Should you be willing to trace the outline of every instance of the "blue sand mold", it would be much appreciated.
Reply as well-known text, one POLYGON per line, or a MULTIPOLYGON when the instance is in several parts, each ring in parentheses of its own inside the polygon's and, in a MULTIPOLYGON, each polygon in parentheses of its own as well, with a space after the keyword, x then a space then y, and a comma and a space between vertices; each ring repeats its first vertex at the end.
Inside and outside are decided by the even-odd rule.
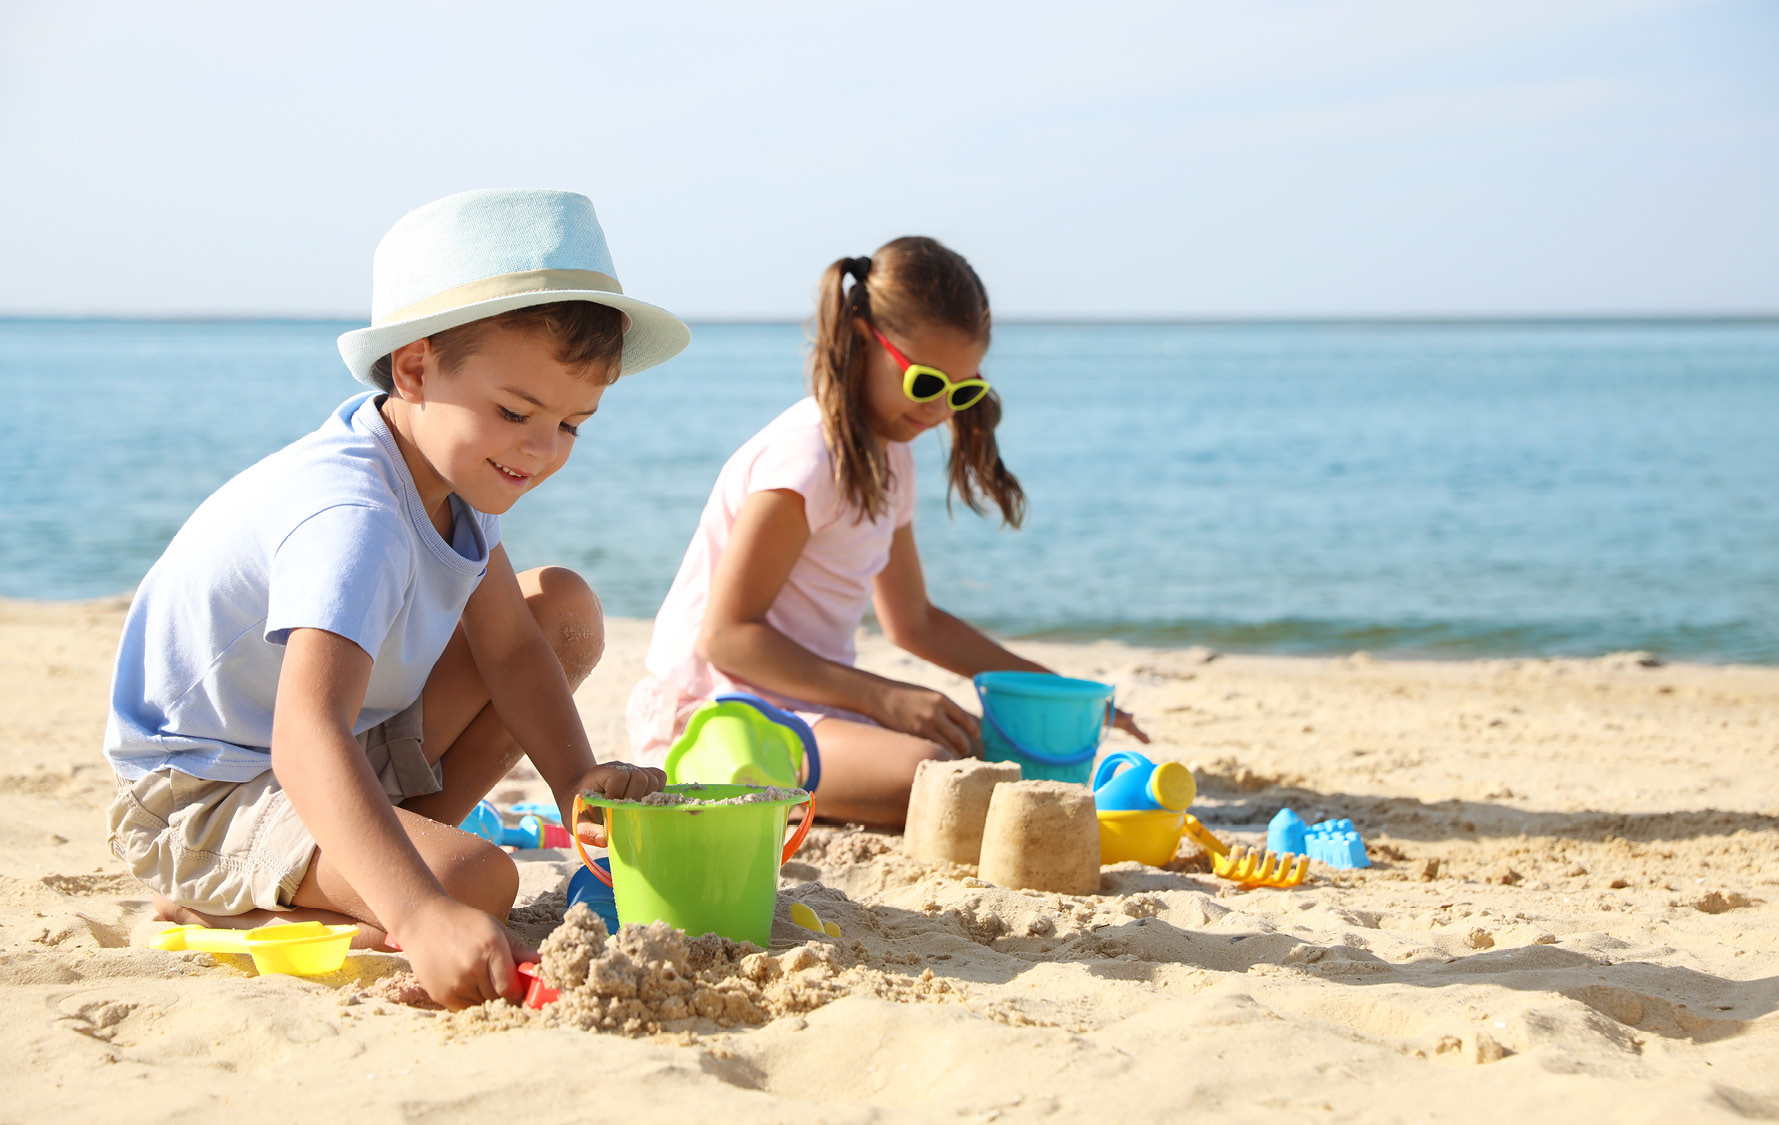
POLYGON ((1295 811, 1289 808, 1282 808, 1269 823, 1267 842, 1268 850, 1279 853, 1305 854, 1306 824, 1295 811))
MULTIPOLYGON (((567 892, 567 906, 583 902, 603 920, 608 933, 616 933, 619 926, 612 889, 596 878, 590 870, 582 865, 571 879, 567 892)), ((609 859, 602 857, 593 861, 609 873, 609 859)))
POLYGON ((1347 869, 1369 867, 1370 863, 1362 840, 1351 820, 1346 818, 1325 821, 1313 826, 1306 826, 1300 816, 1289 808, 1283 808, 1269 823, 1267 848, 1272 851, 1304 854, 1331 867, 1347 869))

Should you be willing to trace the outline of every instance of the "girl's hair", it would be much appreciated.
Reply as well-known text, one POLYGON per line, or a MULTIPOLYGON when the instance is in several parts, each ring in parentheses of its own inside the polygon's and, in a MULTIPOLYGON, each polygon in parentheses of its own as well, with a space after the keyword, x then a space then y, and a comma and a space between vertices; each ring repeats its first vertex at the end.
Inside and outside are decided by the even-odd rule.
MULTIPOLYGON (((624 314, 611 307, 584 300, 572 300, 524 307, 434 333, 429 338, 441 369, 453 373, 466 358, 480 349, 490 331, 503 329, 547 340, 551 344, 556 361, 583 373, 594 373, 607 385, 619 376, 623 339, 624 314)), ((386 394, 393 391, 392 356, 384 356, 374 363, 370 372, 371 380, 386 394)))
MULTIPOLYGON (((810 371, 812 391, 822 413, 826 442, 834 458, 836 481, 861 518, 881 516, 888 504, 889 469, 885 452, 871 434, 865 416, 864 380, 869 346, 855 329, 855 319, 891 332, 908 332, 920 326, 941 325, 987 340, 992 320, 985 288, 965 258, 929 237, 903 237, 885 244, 872 257, 838 259, 825 270, 820 284, 810 371)), ((1019 527, 1027 507, 1022 489, 999 455, 994 431, 1003 413, 998 395, 991 389, 976 405, 951 415, 948 499, 955 493, 974 511, 983 515, 991 499, 1008 526, 1019 527)))

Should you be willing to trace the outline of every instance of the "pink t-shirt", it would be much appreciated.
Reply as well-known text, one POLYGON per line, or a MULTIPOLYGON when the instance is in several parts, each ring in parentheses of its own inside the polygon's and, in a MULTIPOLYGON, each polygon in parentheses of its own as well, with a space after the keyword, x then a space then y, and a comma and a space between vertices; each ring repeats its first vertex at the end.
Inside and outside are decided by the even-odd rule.
POLYGON ((887 564, 894 531, 912 521, 914 505, 914 460, 908 443, 889 443, 886 450, 891 474, 887 510, 879 519, 854 521, 856 511, 839 492, 816 401, 807 397, 790 407, 737 450, 723 466, 672 586, 656 618, 646 666, 655 678, 688 697, 706 697, 728 690, 759 690, 732 678, 698 658, 695 649, 714 573, 745 498, 756 491, 787 489, 802 495, 811 536, 766 616, 768 623, 819 657, 850 665, 855 659, 855 635, 870 600, 872 580, 887 564))

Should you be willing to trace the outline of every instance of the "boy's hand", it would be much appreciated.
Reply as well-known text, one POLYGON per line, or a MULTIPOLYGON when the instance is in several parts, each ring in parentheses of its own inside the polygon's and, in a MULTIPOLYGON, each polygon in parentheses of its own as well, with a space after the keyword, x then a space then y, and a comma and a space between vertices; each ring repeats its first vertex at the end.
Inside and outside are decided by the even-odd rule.
MULTIPOLYGON (((624 762, 612 762, 596 766, 583 775, 576 787, 575 793, 591 791, 611 800, 638 800, 665 787, 665 772, 658 768, 640 766, 624 762)), ((603 818, 597 815, 599 810, 591 810, 593 818, 577 821, 575 831, 584 844, 595 847, 606 847, 603 818)), ((571 814, 574 809, 572 793, 569 802, 562 806, 565 815, 571 814)))
POLYGON ((521 943, 490 915, 449 898, 438 898, 416 909, 402 925, 399 941, 422 985, 434 1000, 453 1010, 477 1005, 500 997, 517 1002, 522 996, 515 967, 520 960, 538 960, 538 954, 521 943))

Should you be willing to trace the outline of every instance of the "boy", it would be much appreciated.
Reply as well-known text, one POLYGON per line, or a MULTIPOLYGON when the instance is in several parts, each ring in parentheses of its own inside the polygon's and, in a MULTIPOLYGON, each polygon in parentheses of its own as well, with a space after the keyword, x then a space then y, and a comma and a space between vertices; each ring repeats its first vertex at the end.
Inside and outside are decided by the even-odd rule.
POLYGON ((566 811, 582 788, 635 799, 661 787, 661 771, 595 762, 570 694, 602 654, 603 624, 597 596, 573 572, 551 567, 516 576, 499 541, 499 515, 561 467, 611 381, 676 355, 690 334, 671 313, 622 295, 591 201, 574 193, 501 189, 454 195, 404 216, 380 243, 374 260, 372 325, 339 338, 352 374, 378 389, 347 400, 319 429, 239 474, 199 506, 137 589, 120 646, 104 749, 120 783, 108 814, 111 847, 154 892, 160 918, 208 925, 247 926, 302 919, 360 923, 363 944, 400 943, 429 994, 451 1008, 516 994, 514 958, 529 955, 501 924, 517 895, 517 869, 501 849, 453 828, 524 753, 566 811))

